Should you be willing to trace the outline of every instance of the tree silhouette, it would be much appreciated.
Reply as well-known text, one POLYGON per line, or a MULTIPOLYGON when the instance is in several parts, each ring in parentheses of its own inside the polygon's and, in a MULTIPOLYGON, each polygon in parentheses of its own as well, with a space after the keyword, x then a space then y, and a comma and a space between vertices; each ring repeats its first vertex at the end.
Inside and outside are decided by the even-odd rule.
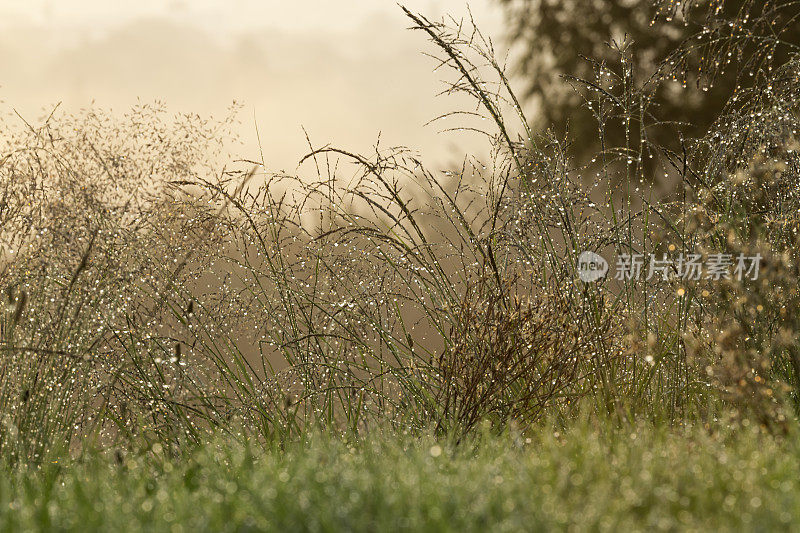
MULTIPOLYGON (((784 64, 800 45, 800 7, 797 2, 768 0, 500 0, 505 9, 512 41, 517 52, 517 72, 527 80, 527 97, 539 105, 539 127, 554 127, 559 133, 568 130, 579 152, 593 150, 597 143, 597 121, 592 109, 585 105, 586 89, 637 92, 621 85, 633 83, 646 107, 643 116, 652 112, 652 121, 673 121, 682 123, 681 130, 688 136, 702 135, 725 107, 738 93, 759 83, 775 64, 784 64)), ((611 120, 604 134, 607 144, 622 145, 626 134, 622 121, 611 120)), ((676 138, 674 128, 655 128, 649 132, 649 139, 668 144, 676 138)))

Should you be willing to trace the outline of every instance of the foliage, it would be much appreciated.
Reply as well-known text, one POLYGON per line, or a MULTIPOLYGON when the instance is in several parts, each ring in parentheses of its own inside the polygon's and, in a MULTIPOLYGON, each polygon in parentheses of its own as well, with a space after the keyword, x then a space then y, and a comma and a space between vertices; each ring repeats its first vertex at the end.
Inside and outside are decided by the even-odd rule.
MULTIPOLYGON (((590 80, 604 87, 626 81, 603 79, 602 72, 618 65, 620 53, 626 54, 632 82, 641 88, 654 115, 679 124, 686 136, 703 136, 718 117, 729 100, 741 91, 759 86, 764 81, 760 76, 785 63, 796 52, 800 36, 797 3, 790 1, 719 0, 710 2, 691 0, 610 0, 606 1, 500 0, 505 10, 515 52, 516 71, 527 85, 527 96, 536 102, 535 124, 544 128, 554 126, 561 131, 568 128, 578 154, 590 158, 598 143, 590 109, 586 109, 579 80, 590 80)), ((651 133, 661 144, 671 145, 674 135, 669 131, 651 133)), ((608 131, 614 145, 621 143, 625 133, 623 127, 608 131)))
POLYGON ((602 531, 701 530, 729 531, 790 529, 800 518, 800 457, 794 432, 788 439, 778 439, 747 425, 709 431, 698 426, 666 430, 647 423, 625 428, 595 427, 583 420, 565 430, 546 425, 526 437, 509 431, 499 436, 482 432, 455 447, 451 441, 376 431, 358 443, 311 433, 303 443, 292 443, 283 449, 266 448, 231 438, 219 439, 174 458, 157 444, 139 453, 106 452, 86 455, 82 460, 47 464, 38 470, 20 468, 0 476, 0 528, 11 530, 113 530, 255 531, 318 530, 503 531, 598 530, 602 531))
MULTIPOLYGON (((10 124, 0 160, 0 240, 4 247, 2 282, 7 306, 0 325, 1 452, 15 462, 41 464, 66 449, 77 452, 90 441, 124 448, 145 437, 172 453, 238 427, 259 443, 286 443, 314 431, 362 437, 378 426, 419 435, 431 430, 461 442, 486 422, 498 431, 511 425, 531 431, 547 417, 566 423, 576 417, 577 405, 591 405, 595 417, 621 424, 643 419, 674 424, 713 420, 731 408, 775 431, 787 428, 784 389, 796 400, 800 368, 796 346, 797 266, 796 58, 777 54, 783 40, 763 41, 762 30, 775 27, 792 6, 744 4, 737 12, 743 26, 720 26, 727 8, 706 12, 698 47, 679 44, 671 57, 693 62, 691 50, 701 50, 702 75, 711 79, 725 67, 753 80, 737 91, 705 134, 686 138, 654 102, 670 59, 643 79, 634 46, 616 46, 617 62, 596 63, 596 79, 573 79, 595 119, 599 143, 587 161, 574 162, 568 139, 535 133, 491 44, 472 23, 454 20, 434 21, 406 9, 413 28, 431 41, 440 68, 450 73, 447 93, 466 93, 476 105, 440 118, 479 122, 464 129, 484 135, 492 152, 486 161, 468 156, 457 170, 434 171, 409 149, 380 146, 367 156, 330 146, 311 148, 293 175, 267 173, 263 161, 238 160, 220 168, 211 163, 233 124, 233 117, 216 123, 193 116, 166 117, 161 107, 137 107, 121 122, 94 110, 72 117, 55 112, 40 125, 10 124), (673 276, 582 282, 577 275, 578 255, 587 249, 605 254, 760 253, 768 260, 759 283, 685 283, 673 276), (665 194, 648 185, 656 171, 682 186, 665 194), (679 142, 660 143, 665 131, 679 142)), ((687 20, 701 9, 692 2, 676 10, 687 20)))

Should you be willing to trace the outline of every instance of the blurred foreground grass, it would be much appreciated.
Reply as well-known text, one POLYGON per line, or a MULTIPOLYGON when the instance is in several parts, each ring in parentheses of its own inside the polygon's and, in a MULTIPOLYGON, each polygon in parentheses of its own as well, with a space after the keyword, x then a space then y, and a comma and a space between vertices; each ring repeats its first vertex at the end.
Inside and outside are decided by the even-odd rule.
POLYGON ((655 429, 652 424, 619 429, 581 422, 559 432, 550 425, 528 436, 484 433, 456 446, 446 440, 422 439, 378 431, 357 442, 330 436, 312 436, 279 449, 253 445, 229 437, 169 458, 158 443, 137 455, 108 452, 36 468, 6 468, 0 480, 0 528, 4 530, 249 531, 519 531, 564 529, 587 530, 785 530, 800 521, 800 453, 794 428, 788 437, 767 436, 753 426, 720 424, 718 428, 655 429))

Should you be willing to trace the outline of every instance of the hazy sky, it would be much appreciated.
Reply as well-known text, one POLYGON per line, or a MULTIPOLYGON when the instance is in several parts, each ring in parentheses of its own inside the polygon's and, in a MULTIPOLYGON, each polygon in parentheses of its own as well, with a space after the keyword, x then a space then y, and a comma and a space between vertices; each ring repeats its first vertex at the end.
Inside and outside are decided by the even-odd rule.
MULTIPOLYGON (((286 0, 140 0, 125 3, 106 0, 0 0, 0 97, 3 113, 13 108, 33 119, 57 101, 68 111, 91 105, 122 111, 137 100, 162 99, 171 109, 221 115, 234 99, 245 105, 240 115, 245 151, 254 151, 254 124, 258 123, 269 167, 291 170, 305 146, 301 126, 306 127, 316 144, 333 143, 366 152, 381 131, 383 143, 409 145, 442 162, 470 141, 437 134, 437 127, 422 127, 431 118, 452 108, 452 102, 434 96, 442 87, 431 60, 420 53, 432 50, 420 33, 407 31, 408 24, 393 0, 307 0, 294 3, 286 0)), ((409 0, 404 4, 433 18, 447 13, 461 17, 467 13, 467 4, 460 0, 409 0)), ((494 36, 501 25, 499 9, 489 0, 469 2, 477 23, 494 36)))
MULTIPOLYGON (((3 0, 0 4, 1 25, 7 27, 22 23, 49 25, 54 27, 91 26, 101 30, 142 17, 162 17, 202 27, 219 34, 262 28, 266 26, 287 30, 330 29, 334 28, 352 30, 375 14, 397 14, 397 3, 391 0, 304 0, 295 2, 288 0, 141 0, 125 2, 102 0, 3 0)), ((407 0, 401 4, 433 16, 464 10, 468 3, 460 0, 407 0)), ((474 14, 483 18, 495 16, 497 12, 484 0, 468 2, 474 14)))

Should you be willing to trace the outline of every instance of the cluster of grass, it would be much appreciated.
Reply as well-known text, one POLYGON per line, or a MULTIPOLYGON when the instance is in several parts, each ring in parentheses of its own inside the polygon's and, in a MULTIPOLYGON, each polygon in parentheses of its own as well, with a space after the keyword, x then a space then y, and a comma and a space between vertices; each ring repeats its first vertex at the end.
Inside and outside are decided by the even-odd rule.
MULTIPOLYGON (((774 524, 794 516, 791 477, 796 454, 791 445, 800 388, 797 307, 800 193, 797 142, 800 61, 793 55, 776 65, 768 51, 780 41, 779 33, 764 42, 757 31, 797 10, 792 2, 770 10, 751 4, 735 13, 702 9, 700 31, 681 46, 721 57, 716 68, 737 68, 728 58, 737 50, 743 80, 712 128, 700 138, 683 138, 681 126, 659 116, 654 95, 686 65, 667 58, 652 74, 633 71, 633 43, 611 43, 619 62, 592 63, 595 80, 572 80, 596 120, 598 148, 587 162, 575 162, 568 141, 533 131, 490 42, 469 21, 435 22, 406 10, 415 30, 428 37, 452 75, 446 92, 471 95, 477 107, 440 118, 487 136, 491 156, 444 171, 431 169, 409 149, 380 147, 368 156, 329 146, 313 148, 293 174, 266 172, 265 161, 235 160, 219 170, 212 162, 234 124, 185 115, 167 119, 163 108, 142 105, 120 120, 93 111, 70 117, 54 112, 40 124, 7 125, 0 158, 0 235, 4 310, 0 310, 0 449, 12 491, 31 499, 10 501, 8 520, 67 520, 72 497, 84 502, 72 519, 93 513, 100 520, 173 520, 212 529, 295 520, 321 529, 391 524, 436 527, 492 523, 514 529, 531 523, 650 527, 774 524), (685 279, 676 273, 583 282, 578 275, 578 256, 585 251, 619 255, 761 254, 760 279, 685 279), (663 173, 676 189, 658 192, 653 177, 663 173), (225 512, 197 513, 197 501, 213 503, 225 512), (111 460, 91 454, 99 447, 117 451, 111 460), (676 142, 661 144, 667 130, 676 142)), ((701 76, 712 74, 705 54, 701 76)))
POLYGON ((282 448, 269 448, 230 437, 214 440, 176 459, 155 443, 142 454, 96 453, 72 462, 44 465, 39 469, 20 469, 0 480, 0 526, 5 530, 246 531, 520 531, 583 530, 614 531, 693 530, 702 531, 785 530, 800 519, 800 450, 795 439, 778 439, 750 425, 716 434, 701 427, 659 428, 647 423, 624 428, 596 427, 584 421, 559 432, 545 426, 525 437, 511 430, 499 435, 483 430, 459 445, 429 436, 418 437, 377 431, 356 442, 313 433, 282 448))

